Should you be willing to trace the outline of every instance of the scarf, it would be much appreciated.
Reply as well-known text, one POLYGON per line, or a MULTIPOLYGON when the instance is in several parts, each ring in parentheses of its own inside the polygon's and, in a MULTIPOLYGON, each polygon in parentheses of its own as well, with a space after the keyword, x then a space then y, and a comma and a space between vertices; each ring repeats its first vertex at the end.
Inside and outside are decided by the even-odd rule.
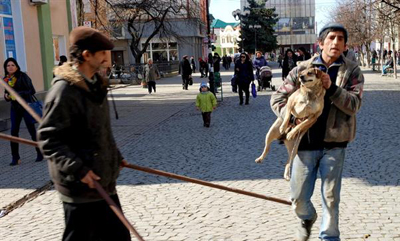
MULTIPOLYGON (((17 80, 17 78, 13 75, 9 76, 11 75, 7 75, 4 79, 4 80, 9 86, 13 88, 14 87, 17 80)), ((12 99, 11 100, 15 101, 17 99, 14 96, 10 95, 8 96, 12 99)))

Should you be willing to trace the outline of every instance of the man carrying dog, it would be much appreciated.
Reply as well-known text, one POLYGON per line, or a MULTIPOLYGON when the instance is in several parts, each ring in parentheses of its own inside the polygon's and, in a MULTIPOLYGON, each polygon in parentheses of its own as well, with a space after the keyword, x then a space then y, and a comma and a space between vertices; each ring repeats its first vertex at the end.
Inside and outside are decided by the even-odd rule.
POLYGON ((120 204, 116 190, 116 180, 119 174, 121 163, 125 161, 117 147, 112 134, 107 96, 107 81, 97 73, 107 61, 107 50, 111 50, 114 46, 108 38, 96 30, 85 27, 79 27, 70 32, 70 61, 55 69, 55 77, 46 98, 43 120, 38 129, 38 140, 40 148, 48 162, 49 170, 51 177, 63 203, 65 218, 65 228, 62 240, 67 241, 83 240, 88 241, 107 240, 126 241, 131 240, 129 231, 112 211, 106 202, 97 192, 94 185, 94 179, 101 185, 120 208, 120 204))
MULTIPOLYGON (((301 241, 309 240, 312 226, 317 218, 317 213, 311 201, 318 171, 321 177, 322 219, 319 236, 321 240, 340 241, 339 222, 339 207, 342 173, 346 147, 355 138, 356 124, 356 114, 361 107, 364 79, 360 69, 356 63, 345 58, 342 54, 345 49, 348 36, 347 31, 341 24, 331 23, 322 28, 319 34, 318 42, 322 53, 302 63, 291 71, 280 88, 271 96, 271 106, 276 115, 283 117, 288 97, 299 87, 298 74, 311 65, 325 72, 322 77, 323 86, 326 90, 323 112, 315 123, 301 139, 297 155, 293 161, 291 177, 290 181, 292 206, 296 215, 301 220, 296 240, 301 241)), ((299 124, 302 120, 294 120, 294 124, 299 124)))

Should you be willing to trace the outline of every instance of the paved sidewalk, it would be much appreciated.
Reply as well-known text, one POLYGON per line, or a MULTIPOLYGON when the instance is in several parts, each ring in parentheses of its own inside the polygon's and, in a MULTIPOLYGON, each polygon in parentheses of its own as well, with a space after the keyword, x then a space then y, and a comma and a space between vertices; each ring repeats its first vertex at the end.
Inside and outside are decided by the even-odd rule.
MULTIPOLYGON (((159 80, 156 94, 148 95, 146 89, 136 86, 113 91, 121 119, 113 121, 114 134, 123 154, 129 162, 213 182, 270 196, 287 199, 289 195, 289 185, 282 177, 287 154, 284 147, 275 143, 263 164, 254 164, 254 159, 261 153, 266 132, 275 119, 269 105, 270 91, 261 91, 256 99, 251 98, 249 106, 239 106, 237 96, 230 92, 229 80, 231 73, 224 72, 224 100, 212 115, 211 128, 202 128, 201 114, 194 109, 194 99, 201 79, 195 76, 195 83, 188 92, 181 90, 180 77, 159 80)), ((118 181, 118 190, 125 214, 145 240, 219 241, 292 240, 294 230, 298 223, 289 206, 191 184, 130 170, 123 170, 118 181)), ((400 195, 399 134, 398 124, 400 117, 400 80, 381 78, 378 74, 365 71, 366 82, 363 106, 358 116, 358 130, 356 140, 349 145, 344 171, 340 223, 342 240, 400 240, 400 205, 397 200, 400 195)), ((63 217, 62 206, 54 190, 48 192, 0 219, 1 240, 9 241, 30 240, 60 240, 63 228, 63 217)), ((3 155, 0 159, 1 173, 0 177, 1 207, 44 184, 48 177, 45 163, 33 163, 34 149, 27 147, 21 147, 23 165, 9 168, 9 144, 2 141, 0 145, 3 155)), ((318 180, 313 201, 321 218, 321 204, 319 192, 320 183, 318 180)), ((311 240, 317 240, 320 217, 313 229, 311 240)), ((274 84, 279 85, 281 81, 278 71, 274 70, 274 84)), ((26 137, 27 132, 23 129, 22 136, 26 137)))

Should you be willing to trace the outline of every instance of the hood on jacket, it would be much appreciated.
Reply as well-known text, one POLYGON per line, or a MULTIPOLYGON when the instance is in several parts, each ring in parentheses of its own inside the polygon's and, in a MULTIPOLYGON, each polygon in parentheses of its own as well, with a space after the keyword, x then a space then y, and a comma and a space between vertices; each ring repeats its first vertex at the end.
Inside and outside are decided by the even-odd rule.
MULTIPOLYGON (((54 73, 55 77, 52 82, 52 85, 59 80, 62 79, 66 81, 72 85, 74 85, 87 91, 87 92, 91 92, 83 77, 78 71, 72 68, 73 64, 72 62, 67 62, 60 66, 55 67, 54 69, 54 73)), ((108 81, 100 76, 97 72, 96 74, 95 74, 98 80, 102 82, 102 87, 107 87, 108 85, 108 81)))

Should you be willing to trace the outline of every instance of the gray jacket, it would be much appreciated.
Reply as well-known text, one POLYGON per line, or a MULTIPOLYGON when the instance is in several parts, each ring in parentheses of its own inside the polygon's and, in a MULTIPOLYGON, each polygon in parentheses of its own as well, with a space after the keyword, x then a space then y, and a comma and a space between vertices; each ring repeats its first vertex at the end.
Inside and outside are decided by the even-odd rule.
MULTIPOLYGON (((343 58, 344 63, 340 66, 335 83, 338 87, 330 98, 331 102, 331 107, 329 112, 325 134, 324 142, 350 142, 355 138, 356 126, 356 113, 360 110, 363 91, 364 79, 361 70, 356 63, 345 58, 343 58)), ((287 100, 291 94, 299 88, 300 84, 298 80, 298 73, 310 66, 314 66, 318 56, 315 56, 308 60, 302 62, 289 73, 283 84, 271 97, 271 108, 277 116, 283 117, 286 107, 287 100)))
POLYGON ((145 67, 145 78, 146 82, 153 81, 155 81, 160 75, 160 74, 156 65, 152 64, 151 66, 147 64, 145 67))
POLYGON ((46 96, 43 119, 37 131, 39 146, 48 162, 49 172, 57 190, 64 196, 68 197, 71 202, 85 202, 102 199, 96 191, 80 181, 90 169, 101 178, 99 182, 109 194, 115 193, 116 181, 119 174, 119 167, 123 158, 115 143, 111 128, 107 95, 107 82, 97 75, 97 92, 91 89, 80 74, 76 70, 72 69, 70 64, 65 64, 55 69, 55 77, 53 85, 46 96))

